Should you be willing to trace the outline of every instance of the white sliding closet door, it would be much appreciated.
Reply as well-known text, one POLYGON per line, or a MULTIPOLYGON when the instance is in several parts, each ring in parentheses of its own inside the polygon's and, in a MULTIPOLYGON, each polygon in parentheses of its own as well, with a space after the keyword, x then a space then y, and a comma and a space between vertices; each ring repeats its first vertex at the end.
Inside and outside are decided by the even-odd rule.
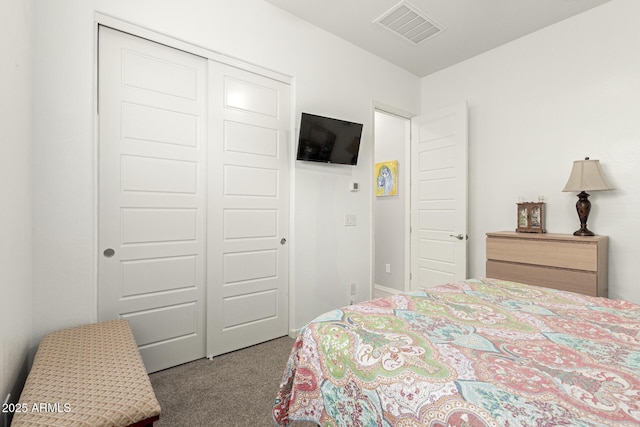
POLYGON ((203 357, 205 353, 205 308, 204 304, 205 260, 206 159, 207 59, 105 27, 99 27, 99 256, 98 313, 100 320, 127 318, 130 322, 147 370, 152 372, 203 357))
POLYGON ((210 105, 208 170, 208 194, 207 331, 207 356, 213 356, 286 335, 288 330, 288 283, 289 167, 288 132, 290 125, 290 86, 279 81, 210 60, 209 67, 209 96, 212 101, 210 105))

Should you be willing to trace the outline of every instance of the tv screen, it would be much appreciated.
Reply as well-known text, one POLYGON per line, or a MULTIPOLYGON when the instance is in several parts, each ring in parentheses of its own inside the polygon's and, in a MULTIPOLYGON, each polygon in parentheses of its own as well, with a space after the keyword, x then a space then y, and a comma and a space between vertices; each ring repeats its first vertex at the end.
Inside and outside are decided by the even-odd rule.
POLYGON ((362 124, 326 117, 306 113, 302 113, 297 154, 297 160, 353 165, 357 164, 358 155, 363 125, 362 124))

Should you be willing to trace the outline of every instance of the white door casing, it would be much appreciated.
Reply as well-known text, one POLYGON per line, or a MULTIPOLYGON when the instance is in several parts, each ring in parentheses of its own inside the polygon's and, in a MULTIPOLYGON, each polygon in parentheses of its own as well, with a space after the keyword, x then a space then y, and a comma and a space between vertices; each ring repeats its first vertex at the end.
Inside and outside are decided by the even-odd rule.
POLYGON ((99 149, 98 320, 125 318, 129 320, 147 370, 151 372, 203 357, 205 338, 204 319, 206 171, 206 77, 207 61, 200 57, 105 27, 99 27, 99 149))
POLYGON ((468 119, 466 102, 458 104, 412 118, 412 148, 411 245, 411 289, 415 290, 424 287, 430 287, 466 278, 467 220, 468 119))
POLYGON ((209 123, 208 184, 208 240, 209 244, 207 267, 207 355, 210 357, 286 335, 288 331, 288 284, 289 170, 290 86, 279 81, 217 62, 209 61, 209 93, 212 100, 209 123))

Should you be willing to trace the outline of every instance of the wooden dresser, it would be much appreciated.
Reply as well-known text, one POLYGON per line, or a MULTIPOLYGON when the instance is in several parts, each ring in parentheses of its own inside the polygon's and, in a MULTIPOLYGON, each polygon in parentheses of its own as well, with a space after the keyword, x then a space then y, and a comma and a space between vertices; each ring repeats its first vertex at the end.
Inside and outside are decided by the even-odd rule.
POLYGON ((542 234, 507 232, 487 233, 486 250, 486 277, 513 281, 580 293, 585 295, 607 297, 608 291, 608 236, 581 237, 561 234, 542 234))

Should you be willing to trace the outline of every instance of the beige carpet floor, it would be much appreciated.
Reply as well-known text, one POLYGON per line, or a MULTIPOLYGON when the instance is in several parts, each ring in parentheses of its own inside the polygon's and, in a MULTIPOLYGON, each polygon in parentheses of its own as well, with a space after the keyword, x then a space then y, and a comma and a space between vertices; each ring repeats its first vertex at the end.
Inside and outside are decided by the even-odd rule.
MULTIPOLYGON (((271 427, 276 425, 272 422, 271 411, 278 389, 294 340, 287 336, 241 350, 216 357, 212 360, 202 359, 149 375, 162 410, 159 422, 154 423, 155 427, 217 427, 271 427)), ((305 422, 291 425, 297 427, 317 426, 316 424, 305 422)))

